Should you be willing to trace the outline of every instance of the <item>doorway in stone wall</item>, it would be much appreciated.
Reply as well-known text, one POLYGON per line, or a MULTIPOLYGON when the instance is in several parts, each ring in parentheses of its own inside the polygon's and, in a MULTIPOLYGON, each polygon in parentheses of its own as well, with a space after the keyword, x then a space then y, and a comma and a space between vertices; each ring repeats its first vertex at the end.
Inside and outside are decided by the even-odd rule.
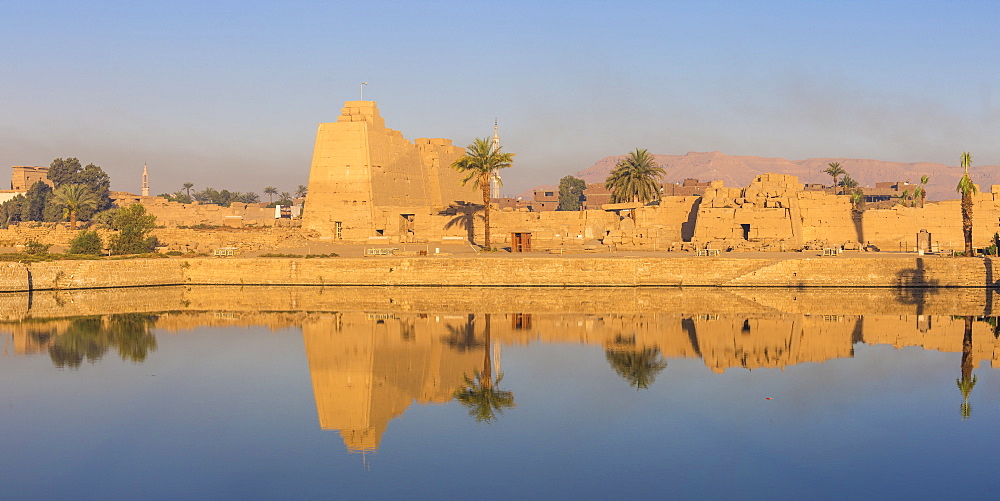
POLYGON ((743 233, 743 239, 745 240, 749 240, 751 225, 749 224, 741 224, 742 229, 743 233))
POLYGON ((414 241, 415 233, 414 224, 415 214, 400 214, 399 229, 400 242, 405 243, 411 243, 414 241))

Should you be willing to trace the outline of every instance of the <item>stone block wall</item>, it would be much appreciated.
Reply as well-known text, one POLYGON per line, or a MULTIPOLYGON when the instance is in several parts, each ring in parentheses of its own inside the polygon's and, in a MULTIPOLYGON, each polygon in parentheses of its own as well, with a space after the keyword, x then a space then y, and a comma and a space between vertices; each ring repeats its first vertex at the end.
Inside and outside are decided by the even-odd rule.
POLYGON ((428 213, 427 207, 443 210, 451 202, 476 200, 476 193, 470 185, 462 187, 460 174, 449 165, 463 154, 463 149, 455 147, 447 139, 419 139, 414 143, 407 141, 399 131, 386 128, 374 101, 350 101, 345 104, 337 123, 319 124, 309 180, 309 194, 303 217, 303 227, 327 239, 338 238, 349 241, 364 241, 381 231, 383 237, 399 232, 399 214, 428 213), (394 208, 404 207, 403 212, 395 212, 394 208))

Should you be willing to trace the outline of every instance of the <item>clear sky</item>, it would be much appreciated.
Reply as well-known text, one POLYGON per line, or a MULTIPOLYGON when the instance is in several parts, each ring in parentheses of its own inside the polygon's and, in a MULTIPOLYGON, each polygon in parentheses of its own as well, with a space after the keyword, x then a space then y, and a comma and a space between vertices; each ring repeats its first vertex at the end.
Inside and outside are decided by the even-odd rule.
POLYGON ((153 193, 177 191, 182 183, 260 193, 267 184, 286 192, 306 183, 317 123, 335 121, 344 100, 358 100, 360 82, 367 81, 364 98, 377 101, 387 125, 407 137, 447 137, 460 146, 492 134, 494 116, 499 119, 504 148, 517 154, 514 167, 505 173, 505 195, 548 182, 590 166, 600 158, 641 147, 662 155, 702 151, 789 158, 842 157, 957 164, 960 151, 971 151, 975 164, 1000 164, 1000 6, 998 1, 762 1, 620 2, 582 1, 424 2, 90 1, 0 0, 0 165, 48 165, 55 157, 74 157, 103 166, 112 178, 114 189, 138 192, 143 162, 149 163, 153 193))

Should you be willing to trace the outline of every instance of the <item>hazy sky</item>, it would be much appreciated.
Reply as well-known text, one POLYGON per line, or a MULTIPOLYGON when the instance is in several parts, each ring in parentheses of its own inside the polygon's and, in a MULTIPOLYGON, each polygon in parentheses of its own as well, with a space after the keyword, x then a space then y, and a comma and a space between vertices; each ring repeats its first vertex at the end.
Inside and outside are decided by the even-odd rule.
POLYGON ((515 166, 505 173, 505 193, 514 193, 586 168, 602 157, 641 147, 662 155, 702 151, 789 158, 844 157, 957 164, 960 151, 971 150, 975 165, 1000 163, 1000 1, 717 2, 545 2, 432 2, 82 1, 0 0, 0 165, 48 165, 54 158, 74 156, 102 166, 112 177, 113 189, 138 191, 143 162, 149 163, 153 193, 177 191, 182 183, 260 193, 267 184, 286 192, 306 183, 317 123, 335 121, 344 100, 358 100, 359 83, 366 80, 365 99, 376 100, 388 127, 402 131, 406 138, 447 137, 461 146, 492 133, 493 117, 499 118, 504 149, 517 153, 515 166))

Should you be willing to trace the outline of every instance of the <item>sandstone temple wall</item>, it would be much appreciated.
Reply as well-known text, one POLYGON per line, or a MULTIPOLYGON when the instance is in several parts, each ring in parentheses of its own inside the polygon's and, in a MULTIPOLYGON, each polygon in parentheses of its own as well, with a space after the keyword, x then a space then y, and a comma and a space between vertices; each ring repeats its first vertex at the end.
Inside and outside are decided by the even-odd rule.
POLYGON ((398 131, 386 128, 375 103, 371 101, 347 101, 337 122, 319 125, 309 180, 309 194, 303 217, 303 228, 316 232, 323 238, 362 241, 375 236, 396 236, 396 242, 413 234, 412 220, 418 214, 425 215, 440 211, 453 202, 477 200, 477 193, 469 186, 461 186, 462 175, 449 167, 451 163, 462 155, 464 150, 452 145, 450 140, 421 138, 411 143, 398 131))

